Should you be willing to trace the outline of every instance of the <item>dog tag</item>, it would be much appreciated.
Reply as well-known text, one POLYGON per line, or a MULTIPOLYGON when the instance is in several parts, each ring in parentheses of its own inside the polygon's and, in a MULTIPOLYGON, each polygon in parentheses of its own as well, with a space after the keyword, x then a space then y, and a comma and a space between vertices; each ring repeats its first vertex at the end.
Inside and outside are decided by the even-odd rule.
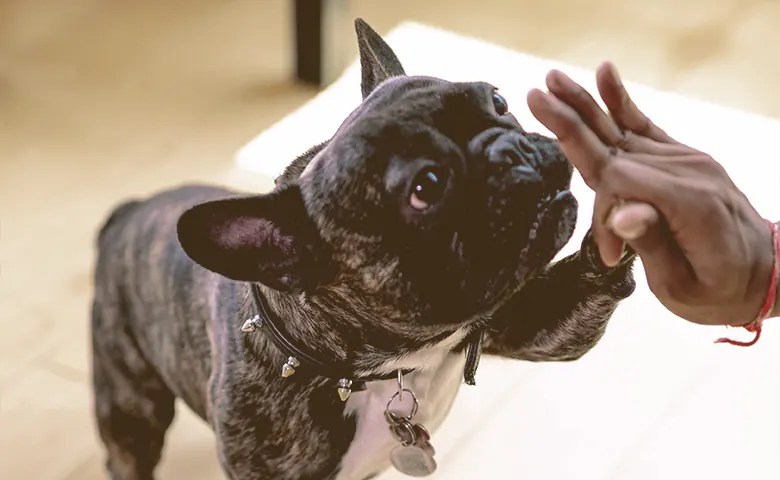
POLYGON ((418 438, 417 431, 414 426, 405 419, 402 419, 395 423, 389 423, 389 429, 394 438, 400 442, 402 446, 412 445, 421 440, 418 438))
POLYGON ((416 436, 419 441, 427 443, 430 442, 431 438, 430 434, 426 428, 421 424, 414 424, 413 427, 416 436))
POLYGON ((437 464, 433 456, 428 449, 415 445, 408 446, 398 446, 393 449, 390 456, 391 462, 398 471, 408 476, 415 477, 425 477, 434 473, 437 468, 437 464))
POLYGON ((419 404, 416 396, 411 390, 404 388, 402 376, 399 371, 398 381, 399 389, 390 399, 386 405, 385 416, 391 434, 400 444, 391 451, 390 456, 391 463, 399 472, 412 477, 425 477, 434 473, 437 468, 437 464, 434 458, 435 450, 430 443, 430 434, 422 424, 411 424, 412 418, 416 415, 419 404), (403 416, 391 409, 391 404, 397 399, 402 402, 404 392, 408 392, 411 402, 408 415, 403 416))
POLYGON ((412 425, 415 433, 416 441, 414 442, 416 446, 422 448, 432 456, 436 455, 436 450, 430 442, 431 438, 430 434, 426 428, 421 424, 412 425))

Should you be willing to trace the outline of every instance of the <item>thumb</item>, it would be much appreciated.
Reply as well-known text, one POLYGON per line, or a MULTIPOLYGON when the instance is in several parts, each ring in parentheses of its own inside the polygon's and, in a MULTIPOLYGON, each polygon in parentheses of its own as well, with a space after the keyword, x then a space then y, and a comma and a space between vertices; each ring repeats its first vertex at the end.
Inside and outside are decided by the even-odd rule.
POLYGON ((635 202, 627 202, 613 210, 607 222, 608 228, 625 241, 641 258, 649 283, 654 292, 667 292, 691 279, 691 270, 687 260, 673 237, 666 228, 658 211, 650 204, 635 202))
POLYGON ((609 228, 617 235, 625 241, 637 243, 637 246, 645 246, 652 249, 654 247, 647 242, 659 240, 653 235, 647 235, 650 230, 658 229, 660 222, 660 216, 656 209, 649 204, 637 202, 627 202, 619 206, 617 206, 613 209, 607 222, 609 228))

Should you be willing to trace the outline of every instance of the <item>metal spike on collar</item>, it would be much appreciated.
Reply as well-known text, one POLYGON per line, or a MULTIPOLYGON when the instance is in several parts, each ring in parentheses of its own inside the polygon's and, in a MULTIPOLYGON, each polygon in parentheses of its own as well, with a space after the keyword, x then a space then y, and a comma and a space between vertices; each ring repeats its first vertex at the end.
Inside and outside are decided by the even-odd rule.
POLYGON ((255 316, 245 321, 240 330, 244 333, 251 333, 262 327, 262 321, 260 315, 255 315, 255 316))
POLYGON ((286 378, 291 376, 296 372, 296 368, 300 366, 300 363, 298 359, 292 356, 290 356, 287 361, 282 367, 282 377, 286 378))
POLYGON ((346 378, 339 379, 337 392, 342 402, 345 402, 350 396, 352 392, 351 387, 352 385, 352 381, 346 378))

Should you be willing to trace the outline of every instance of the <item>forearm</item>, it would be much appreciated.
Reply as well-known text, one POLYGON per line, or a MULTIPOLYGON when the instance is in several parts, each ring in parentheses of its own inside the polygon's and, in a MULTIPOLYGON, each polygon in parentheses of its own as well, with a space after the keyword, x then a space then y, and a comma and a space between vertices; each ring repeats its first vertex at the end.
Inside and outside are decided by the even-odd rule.
POLYGON ((485 349, 486 353, 531 361, 565 361, 576 360, 593 348, 604 334, 608 322, 620 302, 634 291, 635 285, 631 271, 633 255, 626 258, 615 268, 609 270, 600 263, 596 249, 585 240, 582 250, 549 267, 540 275, 531 281, 494 315, 491 332, 486 339, 485 349))

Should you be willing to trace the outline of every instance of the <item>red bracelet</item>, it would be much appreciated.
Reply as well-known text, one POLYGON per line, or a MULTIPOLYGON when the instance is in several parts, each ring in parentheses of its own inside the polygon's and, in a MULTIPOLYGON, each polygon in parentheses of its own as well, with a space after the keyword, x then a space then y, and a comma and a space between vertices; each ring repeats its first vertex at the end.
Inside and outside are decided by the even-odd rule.
POLYGON ((780 230, 777 225, 771 222, 767 221, 772 229, 774 248, 774 262, 769 290, 764 303, 756 320, 747 324, 738 326, 747 330, 747 331, 755 333, 755 337, 749 342, 736 341, 728 338, 721 338, 715 341, 715 343, 727 343, 732 345, 745 347, 755 345, 760 338, 762 330, 763 321, 767 319, 771 314, 777 302, 777 287, 780 275, 780 230))

